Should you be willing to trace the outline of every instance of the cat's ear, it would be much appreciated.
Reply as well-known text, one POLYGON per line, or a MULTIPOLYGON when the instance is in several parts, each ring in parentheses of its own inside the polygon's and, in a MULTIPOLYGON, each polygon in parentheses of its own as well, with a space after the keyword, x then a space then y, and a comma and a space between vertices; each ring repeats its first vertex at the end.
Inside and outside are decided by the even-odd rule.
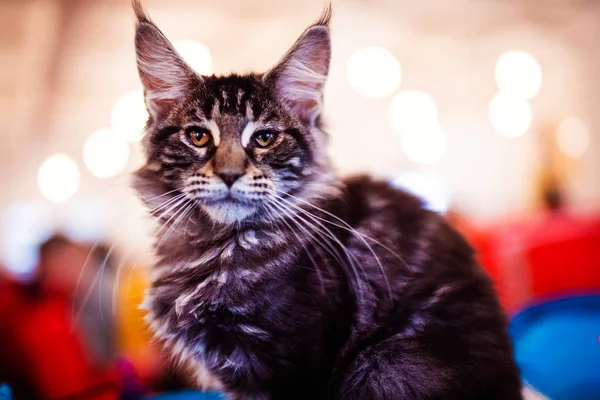
POLYGON ((323 93, 328 74, 331 55, 331 45, 329 29, 329 24, 332 12, 330 4, 325 8, 319 21, 306 30, 284 56, 277 65, 266 74, 264 78, 267 83, 273 87, 278 97, 289 106, 291 111, 300 119, 306 123, 313 125, 322 111, 323 93))
POLYGON ((139 0, 133 0, 132 4, 135 12, 136 22, 135 44, 138 72, 144 88, 145 100, 149 113, 154 120, 165 116, 177 101, 181 100, 191 85, 200 83, 203 79, 190 68, 177 52, 170 42, 160 30, 150 19, 144 11, 139 0))

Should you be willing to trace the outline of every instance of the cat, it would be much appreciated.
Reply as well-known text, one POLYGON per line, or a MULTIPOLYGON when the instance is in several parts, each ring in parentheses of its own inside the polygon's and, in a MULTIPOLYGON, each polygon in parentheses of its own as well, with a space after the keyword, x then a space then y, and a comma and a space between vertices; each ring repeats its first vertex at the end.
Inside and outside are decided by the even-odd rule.
POLYGON ((134 174, 133 186, 157 223, 155 261, 145 303, 151 328, 175 358, 190 365, 199 376, 208 371, 231 399, 384 399, 521 400, 521 383, 506 330, 507 324, 489 278, 477 264, 472 248, 440 215, 424 208, 421 200, 368 175, 339 179, 327 155, 327 137, 323 120, 323 96, 331 55, 329 26, 331 7, 326 7, 319 21, 308 27, 277 65, 264 74, 201 76, 192 70, 143 10, 138 0, 133 1, 136 18, 135 49, 149 117, 142 145, 148 162, 134 174))

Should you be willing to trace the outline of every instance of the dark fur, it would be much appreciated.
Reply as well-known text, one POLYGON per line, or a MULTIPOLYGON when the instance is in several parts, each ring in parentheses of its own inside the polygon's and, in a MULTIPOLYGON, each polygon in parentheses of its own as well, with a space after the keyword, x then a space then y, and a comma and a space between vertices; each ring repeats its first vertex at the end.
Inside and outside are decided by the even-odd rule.
POLYGON ((438 215, 424 209, 419 199, 366 176, 340 180, 333 174, 326 155, 320 113, 324 80, 303 78, 305 71, 293 62, 307 63, 313 72, 326 76, 329 64, 328 11, 318 23, 309 28, 277 66, 265 75, 201 77, 193 73, 170 47, 166 39, 135 3, 138 22, 136 41, 140 71, 151 116, 144 144, 149 162, 135 175, 135 187, 159 222, 153 282, 146 301, 153 330, 175 354, 198 370, 206 368, 234 399, 398 399, 521 400, 519 375, 513 360, 504 317, 489 280, 476 263, 471 247, 438 215), (278 144, 265 151, 240 144, 242 133, 249 123, 278 125, 278 144), (210 120, 218 127, 219 142, 200 150, 186 143, 186 126, 207 125, 210 120), (222 184, 229 175, 236 183, 228 189, 222 184), (167 60, 173 71, 154 65, 167 60))

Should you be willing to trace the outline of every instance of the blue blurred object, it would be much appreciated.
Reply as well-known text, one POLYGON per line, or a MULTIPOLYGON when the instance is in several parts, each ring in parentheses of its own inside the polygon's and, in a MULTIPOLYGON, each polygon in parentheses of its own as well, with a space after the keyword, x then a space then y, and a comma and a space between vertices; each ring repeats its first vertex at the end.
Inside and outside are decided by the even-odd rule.
POLYGON ((12 392, 9 386, 5 384, 0 383, 0 400, 11 400, 12 398, 12 392))
POLYGON ((510 331, 515 349, 515 356, 524 380, 541 393, 553 400, 600 400, 600 294, 563 298, 534 305, 517 314, 511 322, 510 331))
POLYGON ((184 390, 186 391, 181 391, 162 394, 151 397, 150 396, 150 400, 223 400, 226 398, 219 393, 213 392, 205 392, 190 390, 184 390))

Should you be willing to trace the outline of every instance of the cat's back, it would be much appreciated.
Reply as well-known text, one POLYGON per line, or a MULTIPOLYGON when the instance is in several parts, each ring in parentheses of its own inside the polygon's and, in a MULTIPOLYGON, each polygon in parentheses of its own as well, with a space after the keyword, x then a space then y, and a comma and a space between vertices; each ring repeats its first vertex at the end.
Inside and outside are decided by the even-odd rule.
POLYGON ((418 197, 392 185, 390 181, 365 175, 347 177, 343 182, 343 195, 333 211, 360 233, 374 243, 381 242, 378 252, 384 257, 391 255, 386 253, 386 248, 398 250, 404 258, 408 257, 415 263, 424 263, 434 249, 439 256, 451 251, 455 256, 462 255, 465 260, 474 260, 474 252, 468 243, 448 222, 443 215, 426 208, 424 202, 418 197))
POLYGON ((343 178, 343 196, 344 202, 352 208, 356 220, 365 218, 386 216, 397 218, 401 217, 410 220, 424 217, 428 212, 424 207, 423 201, 419 198, 403 190, 393 186, 389 180, 378 178, 368 175, 356 175, 343 178))
POLYGON ((354 176, 344 180, 344 194, 335 211, 352 227, 355 233, 349 233, 347 243, 361 255, 361 265, 371 283, 389 287, 406 305, 415 302, 419 303, 439 294, 468 291, 475 297, 483 297, 496 307, 496 300, 491 281, 476 261, 475 252, 463 236, 454 229, 442 215, 425 208, 423 201, 417 197, 393 186, 387 181, 367 176, 354 176))

